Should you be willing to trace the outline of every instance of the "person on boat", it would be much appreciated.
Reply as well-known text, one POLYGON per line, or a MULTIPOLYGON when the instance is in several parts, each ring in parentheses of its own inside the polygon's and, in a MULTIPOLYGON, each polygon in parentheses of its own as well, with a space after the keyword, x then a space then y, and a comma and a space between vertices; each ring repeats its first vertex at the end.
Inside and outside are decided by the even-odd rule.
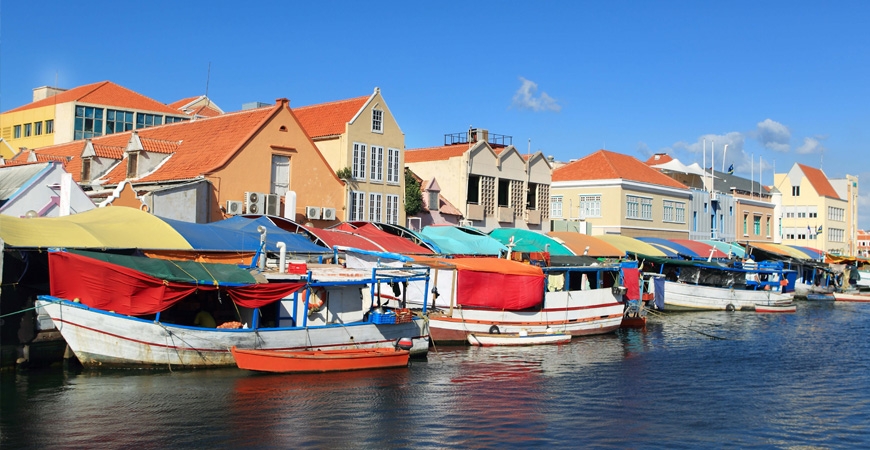
POLYGON ((194 326, 206 328, 216 328, 216 323, 214 318, 204 305, 196 315, 193 322, 194 326))

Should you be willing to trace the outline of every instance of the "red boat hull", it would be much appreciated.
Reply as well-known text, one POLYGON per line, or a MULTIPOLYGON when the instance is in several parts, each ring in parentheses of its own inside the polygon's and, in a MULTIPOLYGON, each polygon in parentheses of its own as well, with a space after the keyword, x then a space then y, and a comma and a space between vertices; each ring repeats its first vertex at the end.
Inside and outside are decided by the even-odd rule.
POLYGON ((404 367, 408 365, 410 351, 385 348, 330 350, 298 351, 287 351, 244 349, 232 347, 231 351, 239 368, 254 371, 281 373, 314 373, 404 367))

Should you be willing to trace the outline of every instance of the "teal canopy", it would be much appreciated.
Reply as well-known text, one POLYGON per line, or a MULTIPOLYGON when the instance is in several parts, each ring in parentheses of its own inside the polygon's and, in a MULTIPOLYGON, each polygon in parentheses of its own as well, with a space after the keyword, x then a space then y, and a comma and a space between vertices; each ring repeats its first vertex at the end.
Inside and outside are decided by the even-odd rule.
POLYGON ((745 249, 741 246, 735 243, 730 243, 722 241, 710 240, 702 240, 701 242, 708 244, 715 247, 724 253, 729 254, 733 254, 737 257, 741 259, 745 257, 745 249))
POLYGON ((443 255, 497 255, 507 252, 508 248, 495 239, 486 235, 482 235, 465 231, 459 227, 447 226, 426 226, 421 232, 423 237, 434 242, 443 255))
POLYGON ((513 238, 513 252, 542 252, 549 251, 551 256, 570 256, 575 255, 567 247, 548 236, 543 234, 528 230, 511 228, 498 228, 490 231, 489 236, 495 239, 506 246, 509 246, 511 238, 513 238))

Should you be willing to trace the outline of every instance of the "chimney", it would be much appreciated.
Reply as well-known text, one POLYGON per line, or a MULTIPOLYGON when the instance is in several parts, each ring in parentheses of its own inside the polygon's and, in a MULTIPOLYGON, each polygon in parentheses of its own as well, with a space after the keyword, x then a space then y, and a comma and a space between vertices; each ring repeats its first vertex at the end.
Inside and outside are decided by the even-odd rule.
POLYGON ((50 97, 54 96, 62 92, 66 91, 66 89, 56 88, 57 87, 41 86, 43 87, 33 88, 33 102, 34 102, 50 97))

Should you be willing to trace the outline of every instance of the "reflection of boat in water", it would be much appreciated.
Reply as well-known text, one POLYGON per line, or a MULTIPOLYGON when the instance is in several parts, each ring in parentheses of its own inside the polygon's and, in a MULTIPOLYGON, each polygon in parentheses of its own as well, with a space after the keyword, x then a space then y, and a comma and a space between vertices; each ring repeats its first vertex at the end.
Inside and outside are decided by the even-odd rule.
POLYGON ((498 333, 469 333, 467 339, 471 345, 488 347, 491 346, 524 346, 535 345, 558 344, 566 343, 571 341, 572 336, 567 333, 537 333, 519 332, 517 333, 508 333, 504 334, 498 333))
POLYGON ((291 373, 329 372, 404 367, 408 365, 410 354, 409 350, 384 348, 359 349, 292 351, 244 349, 240 349, 233 346, 231 352, 239 368, 248 370, 264 372, 291 373))
POLYGON ((425 280, 429 276, 426 268, 393 268, 363 271, 328 265, 310 265, 307 277, 291 274, 263 273, 269 282, 258 284, 248 271, 229 265, 160 260, 138 257, 77 252, 51 252, 49 256, 52 296, 40 296, 37 305, 47 312, 80 362, 87 366, 235 366, 230 347, 275 350, 295 350, 393 347, 399 338, 412 338, 411 354, 426 355, 429 340, 424 319, 410 317, 402 323, 374 322, 369 317, 378 284, 425 280), (208 328, 174 321, 169 312, 174 305, 195 300, 201 291, 221 296, 235 314, 235 328, 208 328), (194 277, 191 284, 191 273, 203 273, 202 277, 194 277))

